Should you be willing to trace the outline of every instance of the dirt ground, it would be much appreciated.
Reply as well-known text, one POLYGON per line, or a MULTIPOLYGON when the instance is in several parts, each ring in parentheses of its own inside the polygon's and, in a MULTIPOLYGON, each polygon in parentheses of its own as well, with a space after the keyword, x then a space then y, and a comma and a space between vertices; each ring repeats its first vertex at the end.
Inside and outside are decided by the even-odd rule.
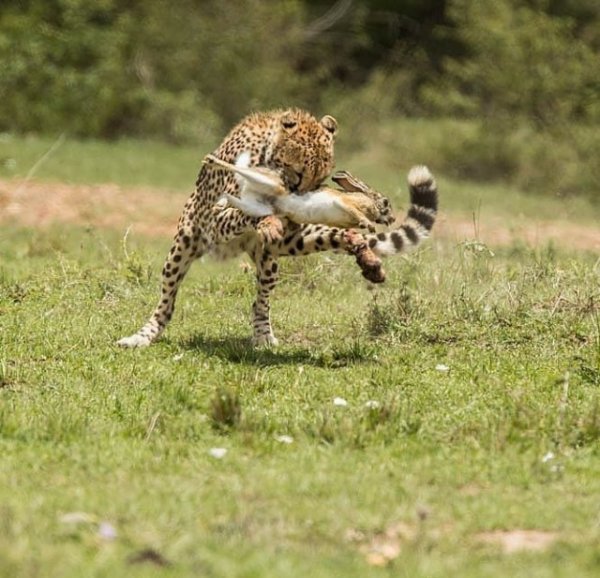
MULTIPOLYGON (((178 217, 187 197, 185 194, 146 188, 122 188, 113 184, 93 185, 76 185, 0 179, 0 222, 12 222, 34 227, 42 227, 57 223, 68 223, 110 228, 125 231, 129 226, 134 234, 171 237, 174 233, 178 217)), ((542 245, 553 239, 560 246, 581 250, 600 251, 600 228, 564 220, 515 219, 509 222, 499 217, 481 217, 475 228, 472 218, 441 213, 433 232, 436 238, 457 242, 476 239, 491 247, 509 244, 518 241, 534 246, 542 245)))

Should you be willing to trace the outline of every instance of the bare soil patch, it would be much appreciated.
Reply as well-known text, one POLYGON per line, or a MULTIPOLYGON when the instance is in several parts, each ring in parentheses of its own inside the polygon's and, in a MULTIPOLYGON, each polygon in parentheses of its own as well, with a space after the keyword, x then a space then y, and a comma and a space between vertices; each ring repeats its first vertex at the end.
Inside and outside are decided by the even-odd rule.
POLYGON ((519 529, 515 530, 500 530, 482 533, 475 536, 480 542, 500 547, 504 553, 509 554, 526 551, 544 551, 551 547, 559 538, 559 534, 555 532, 539 530, 526 530, 519 529))
POLYGON ((0 180, 0 222, 11 222, 33 227, 44 227, 58 223, 64 223, 126 230, 129 226, 137 233, 153 236, 170 236, 174 233, 177 221, 188 195, 184 193, 179 193, 142 188, 124 188, 113 184, 91 185, 78 185, 62 183, 47 183, 0 180))
MULTIPOLYGON (((66 223, 124 230, 130 227, 135 233, 152 236, 170 236, 174 233, 177 221, 188 194, 147 188, 124 188, 113 184, 91 185, 78 185, 63 183, 45 183, 34 181, 0 180, 0 222, 11 222, 33 227, 43 227, 58 223, 66 223)), ((459 242, 471 239, 476 239, 492 247, 510 244, 519 241, 531 246, 544 245, 553 239, 559 246, 581 250, 600 251, 600 227, 585 225, 562 219, 550 220, 540 220, 522 217, 509 220, 499 217, 483 217, 475 224, 472 219, 464 216, 441 214, 434 230, 435 238, 459 242)))
POLYGON ((483 217, 475 224, 472 219, 454 215, 442 215, 434 229, 434 235, 437 237, 462 241, 469 239, 476 239, 490 246, 505 246, 516 242, 520 242, 533 247, 546 245, 550 241, 555 242, 557 246, 566 248, 600 252, 600 228, 564 219, 544 220, 527 217, 516 217, 512 220, 500 217, 483 217))

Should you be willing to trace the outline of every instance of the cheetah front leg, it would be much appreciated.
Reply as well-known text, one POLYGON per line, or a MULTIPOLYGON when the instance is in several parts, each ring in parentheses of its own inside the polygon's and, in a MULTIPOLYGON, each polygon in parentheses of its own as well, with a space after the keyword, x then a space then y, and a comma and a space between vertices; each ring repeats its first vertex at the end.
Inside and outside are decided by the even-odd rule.
POLYGON ((177 293, 180 285, 194 260, 202 255, 207 250, 207 239, 201 234, 197 225, 191 225, 190 221, 183 214, 171 249, 165 261, 162 271, 161 296, 157 306, 149 320, 137 333, 119 340, 117 344, 123 347, 131 348, 148 346, 160 336, 173 315, 177 293))
POLYGON ((295 256, 306 255, 317 252, 331 250, 339 250, 355 256, 357 263, 361 269, 363 276, 373 283, 382 283, 385 279, 385 275, 380 258, 374 254, 363 235, 353 229, 344 229, 319 225, 301 225, 288 233, 284 239, 275 245, 276 254, 282 256, 295 256))
POLYGON ((257 246, 253 255, 256 267, 257 295, 252 307, 252 319, 253 333, 252 344, 255 346, 275 346, 279 343, 273 333, 270 320, 270 308, 269 297, 277 282, 278 278, 278 264, 271 252, 259 243, 257 246))

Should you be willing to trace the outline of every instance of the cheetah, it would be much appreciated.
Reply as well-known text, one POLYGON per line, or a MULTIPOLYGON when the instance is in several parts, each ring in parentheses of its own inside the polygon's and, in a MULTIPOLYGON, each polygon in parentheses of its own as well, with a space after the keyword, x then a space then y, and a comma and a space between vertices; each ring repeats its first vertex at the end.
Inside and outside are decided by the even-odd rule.
POLYGON ((375 233, 375 223, 390 225, 395 219, 391 205, 388 199, 346 171, 339 171, 332 175, 332 180, 346 188, 336 189, 326 186, 322 186, 315 190, 300 194, 289 193, 277 172, 263 167, 249 167, 250 157, 245 151, 233 165, 208 154, 203 162, 224 168, 235 173, 241 188, 240 198, 225 193, 219 201, 219 205, 236 207, 248 215, 259 217, 275 214, 282 215, 299 224, 323 224, 331 226, 363 228, 375 233))
MULTIPOLYGON (((228 170, 210 168, 204 165, 200 168, 195 190, 185 204, 172 245, 162 270, 161 294, 157 307, 146 324, 136 333, 117 341, 122 347, 142 347, 150 345, 162 334, 173 314, 177 292, 193 261, 208 253, 220 259, 247 252, 256 264, 257 295, 252 307, 253 345, 260 346, 277 344, 270 320, 270 295, 277 282, 280 257, 305 255, 319 251, 338 250, 355 256, 364 276, 374 282, 384 282, 385 276, 379 256, 403 252, 417 245, 428 236, 435 221, 437 209, 437 187, 433 177, 426 167, 414 167, 409 174, 411 204, 405 221, 394 231, 364 236, 353 229, 287 222, 285 227, 275 215, 262 218, 250 217, 231 207, 214 208, 222 194, 240 195, 240 187, 234 175, 228 170)), ((278 171, 286 188, 293 193, 304 193, 318 188, 331 173, 334 166, 334 142, 337 129, 337 121, 328 115, 318 120, 308 112, 298 109, 284 109, 250 115, 235 126, 213 154, 226 162, 233 163, 245 150, 250 153, 250 166, 262 166, 278 171)))

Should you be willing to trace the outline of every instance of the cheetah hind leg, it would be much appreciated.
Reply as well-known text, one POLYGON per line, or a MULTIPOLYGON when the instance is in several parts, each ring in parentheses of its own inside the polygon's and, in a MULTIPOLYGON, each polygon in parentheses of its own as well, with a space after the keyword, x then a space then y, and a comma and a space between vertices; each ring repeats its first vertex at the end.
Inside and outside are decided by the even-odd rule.
POLYGON ((257 295, 252 307, 252 320, 253 332, 252 345, 255 347, 273 347, 278 345, 278 341, 273 332, 270 320, 270 308, 269 297, 277 282, 278 276, 278 263, 270 252, 257 247, 254 257, 256 267, 257 295))

